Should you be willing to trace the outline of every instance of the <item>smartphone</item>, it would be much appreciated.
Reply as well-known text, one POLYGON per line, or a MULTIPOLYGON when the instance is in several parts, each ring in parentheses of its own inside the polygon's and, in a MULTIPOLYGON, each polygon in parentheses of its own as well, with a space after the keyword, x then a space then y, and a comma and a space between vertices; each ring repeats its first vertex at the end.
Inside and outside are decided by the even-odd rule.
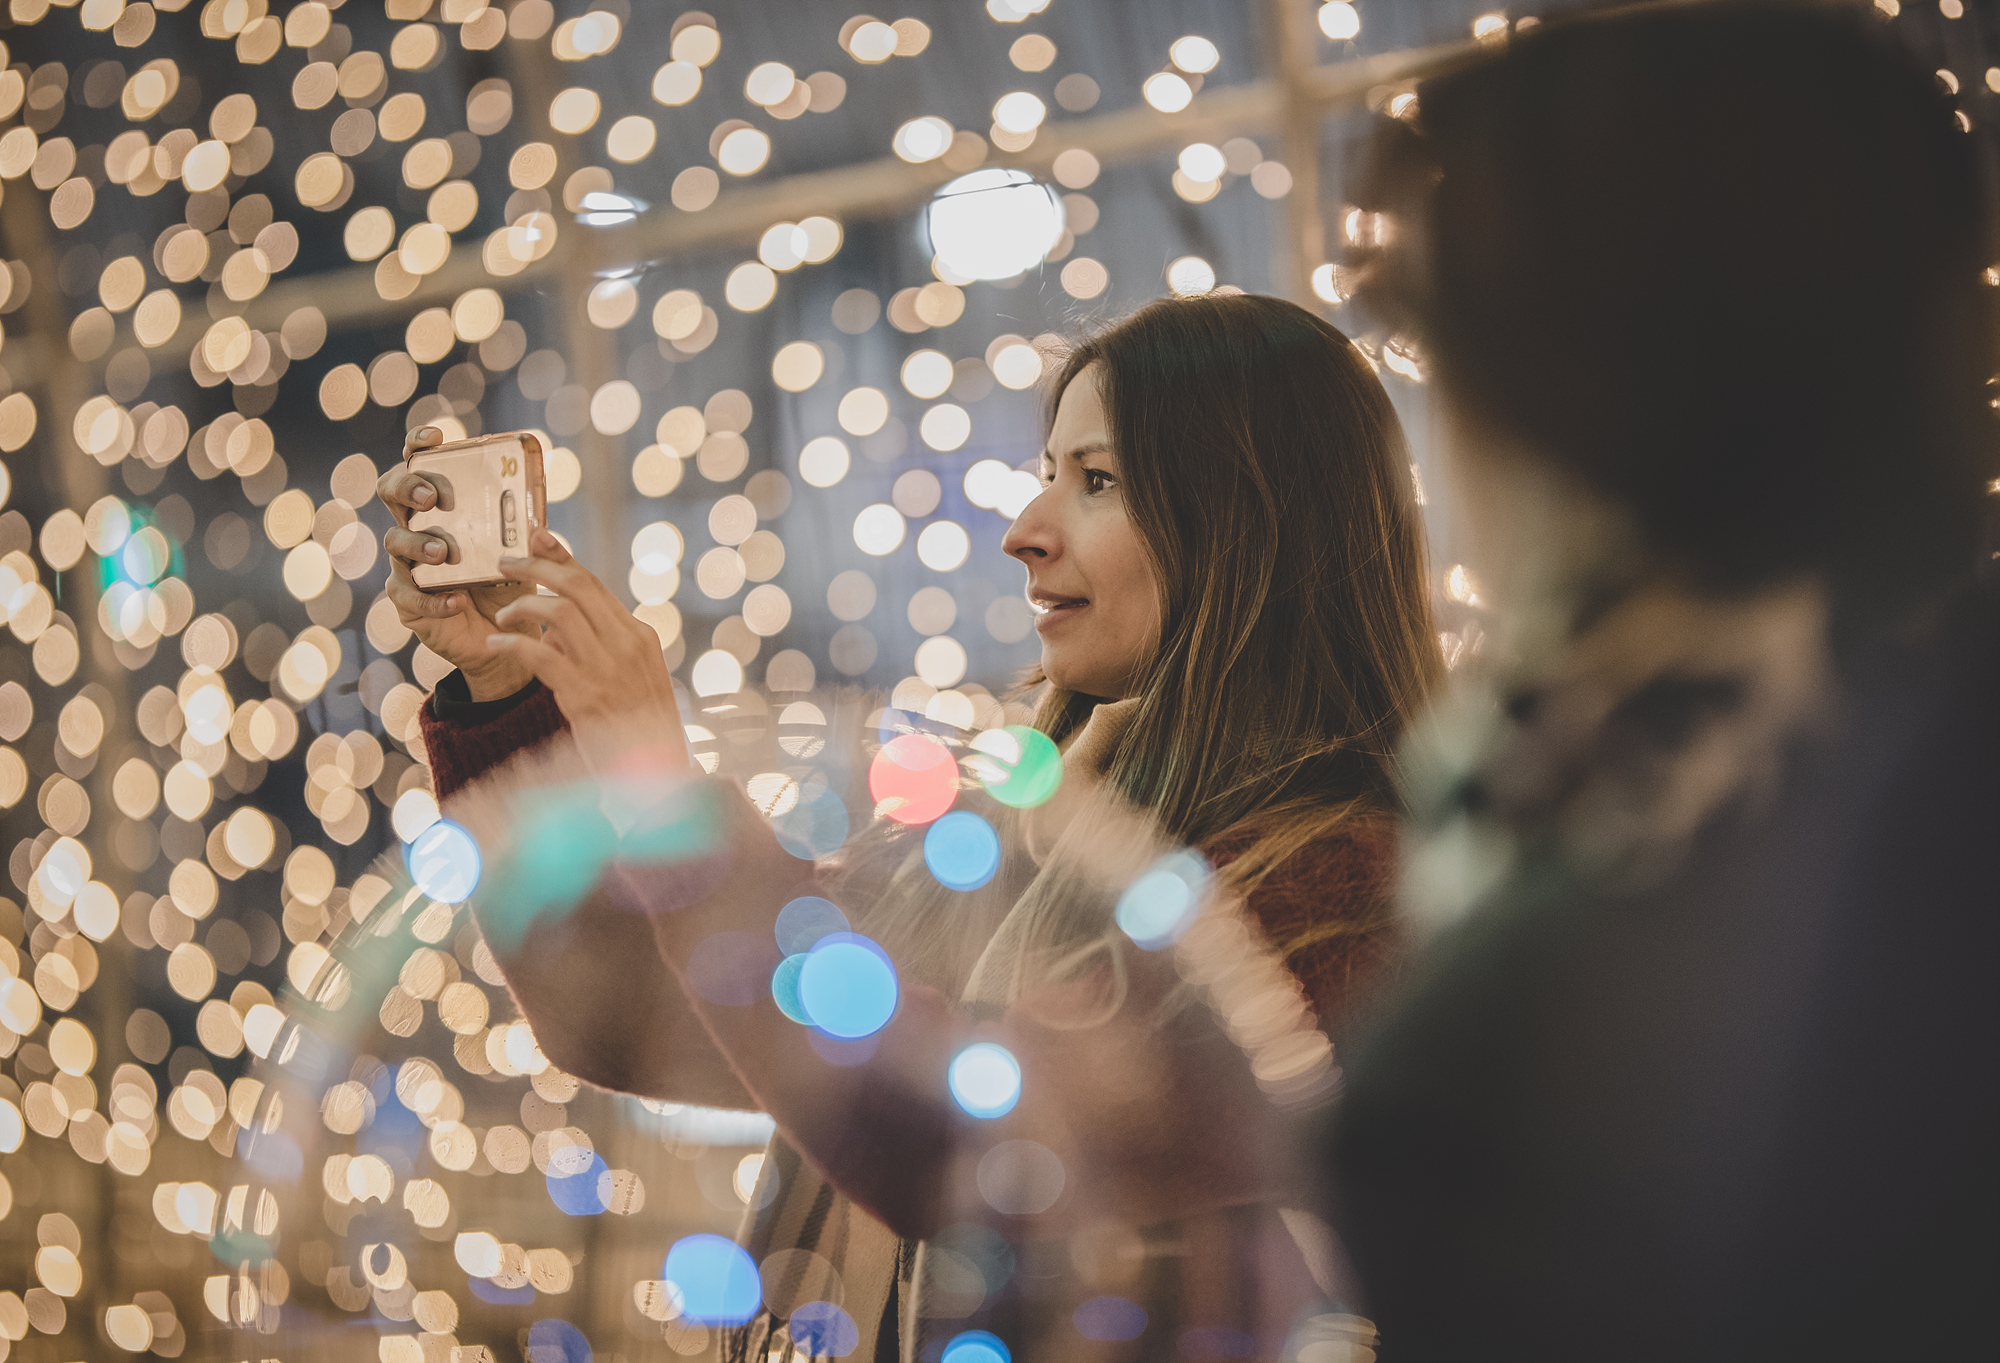
POLYGON ((448 549, 444 563, 412 565, 412 574, 419 588, 429 591, 496 584, 510 579, 499 568, 500 558, 526 556, 532 535, 546 523, 546 493, 541 442, 532 432, 513 432, 457 441, 410 452, 407 467, 425 476, 437 489, 438 503, 433 509, 411 513, 407 527, 442 538, 448 549))

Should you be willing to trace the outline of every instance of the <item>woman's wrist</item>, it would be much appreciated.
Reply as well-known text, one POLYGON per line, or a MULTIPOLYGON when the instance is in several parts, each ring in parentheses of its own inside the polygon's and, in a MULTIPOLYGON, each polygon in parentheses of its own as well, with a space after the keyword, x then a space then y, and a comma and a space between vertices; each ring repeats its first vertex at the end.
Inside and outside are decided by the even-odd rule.
POLYGON ((496 659, 479 667, 461 666, 471 700, 477 702, 503 699, 520 691, 534 680, 534 674, 525 667, 508 660, 496 659))

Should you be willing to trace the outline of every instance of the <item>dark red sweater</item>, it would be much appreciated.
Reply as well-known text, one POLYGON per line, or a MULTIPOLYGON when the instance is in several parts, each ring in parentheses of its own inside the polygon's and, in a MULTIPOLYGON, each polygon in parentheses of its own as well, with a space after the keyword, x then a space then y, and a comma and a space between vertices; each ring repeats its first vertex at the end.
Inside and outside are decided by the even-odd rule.
MULTIPOLYGON (((1301 984, 1323 1027, 1337 1033, 1391 966, 1399 945, 1383 911, 1394 871, 1395 829, 1386 817, 1355 820, 1336 835, 1305 847, 1269 874, 1249 897, 1248 906, 1269 940, 1282 948, 1306 938, 1305 945, 1286 950, 1286 964, 1301 984)), ((461 673, 447 675, 420 711, 420 729, 430 757, 434 791, 440 803, 519 752, 536 745, 569 727, 552 694, 538 682, 508 698, 487 702, 472 702, 461 673)), ((1227 837, 1205 850, 1217 866, 1225 866, 1242 850, 1227 837)))

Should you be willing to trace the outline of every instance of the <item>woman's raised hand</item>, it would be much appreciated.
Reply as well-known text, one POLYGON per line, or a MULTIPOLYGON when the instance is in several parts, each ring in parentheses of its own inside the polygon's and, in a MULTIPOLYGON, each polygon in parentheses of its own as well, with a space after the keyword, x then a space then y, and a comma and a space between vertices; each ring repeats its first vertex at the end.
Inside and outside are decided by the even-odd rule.
POLYGON ((539 678, 554 694, 588 760, 599 767, 638 755, 678 773, 691 766, 673 686, 656 630, 635 616, 546 529, 530 537, 531 558, 502 558, 502 570, 545 593, 520 595, 493 616, 498 629, 484 640, 487 648, 539 678))
POLYGON ((510 628, 528 630, 529 625, 502 626, 494 618, 506 605, 534 590, 523 582, 428 593, 417 586, 411 571, 412 564, 432 565, 444 562, 447 550, 442 539, 407 528, 411 513, 432 509, 438 500, 435 485, 407 465, 408 452, 442 443, 442 432, 426 425, 408 434, 403 461, 379 478, 376 493, 398 523, 384 534, 383 545, 392 567, 386 592, 402 623, 427 647, 464 672, 473 700, 499 699, 520 690, 535 675, 520 660, 489 647, 488 638, 510 628))

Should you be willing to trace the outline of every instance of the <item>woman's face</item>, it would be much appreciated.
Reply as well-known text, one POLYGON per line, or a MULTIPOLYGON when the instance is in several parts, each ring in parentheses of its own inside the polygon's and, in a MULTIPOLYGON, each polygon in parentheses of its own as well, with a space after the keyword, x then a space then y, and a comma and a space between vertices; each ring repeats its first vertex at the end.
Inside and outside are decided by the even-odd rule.
POLYGON ((1058 687, 1112 700, 1134 695, 1158 646, 1162 616, 1161 593, 1137 528, 1128 515, 1094 366, 1088 366, 1065 389, 1040 463, 1044 489, 1016 520, 1003 541, 1004 552, 1023 561, 1028 573, 1027 597, 1036 609, 1044 672, 1058 687))

